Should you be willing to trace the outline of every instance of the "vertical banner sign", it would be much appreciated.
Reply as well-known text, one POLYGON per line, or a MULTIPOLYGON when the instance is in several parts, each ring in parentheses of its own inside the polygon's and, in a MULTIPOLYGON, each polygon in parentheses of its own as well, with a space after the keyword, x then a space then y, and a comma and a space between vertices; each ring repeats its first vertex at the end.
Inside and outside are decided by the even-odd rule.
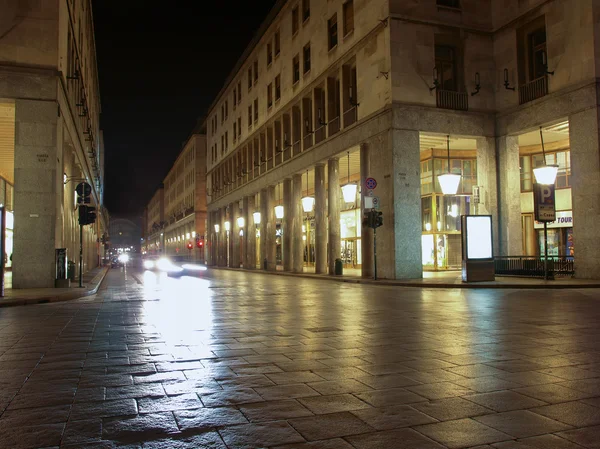
POLYGON ((556 220, 555 205, 555 185, 549 185, 534 183, 534 204, 535 220, 539 222, 552 222, 556 220))

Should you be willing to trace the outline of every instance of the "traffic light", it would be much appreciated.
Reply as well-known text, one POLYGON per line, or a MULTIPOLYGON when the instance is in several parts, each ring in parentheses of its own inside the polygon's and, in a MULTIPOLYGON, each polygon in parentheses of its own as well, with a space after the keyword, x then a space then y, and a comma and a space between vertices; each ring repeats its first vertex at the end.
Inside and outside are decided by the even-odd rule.
POLYGON ((190 242, 187 243, 187 248, 188 250, 192 250, 193 248, 193 244, 190 242))
POLYGON ((201 239, 200 238, 197 242, 197 246, 200 248, 202 248, 204 245, 204 241, 201 239))
POLYGON ((79 218, 79 224, 82 226, 95 223, 96 217, 96 208, 91 206, 81 204, 78 206, 79 218))
POLYGON ((374 215, 374 229, 383 225, 383 213, 381 212, 376 212, 374 215))

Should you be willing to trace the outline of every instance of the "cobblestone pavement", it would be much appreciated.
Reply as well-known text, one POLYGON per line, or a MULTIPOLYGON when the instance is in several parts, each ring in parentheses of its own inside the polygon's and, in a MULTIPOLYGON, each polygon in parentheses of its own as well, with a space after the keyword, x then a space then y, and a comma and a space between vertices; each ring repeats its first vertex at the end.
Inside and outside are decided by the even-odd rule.
POLYGON ((0 448, 268 448, 294 449, 447 448, 545 449, 600 448, 600 291, 432 290, 361 285, 224 271, 208 272, 204 279, 159 277, 152 273, 126 273, 112 269, 98 295, 72 302, 0 309, 0 448))

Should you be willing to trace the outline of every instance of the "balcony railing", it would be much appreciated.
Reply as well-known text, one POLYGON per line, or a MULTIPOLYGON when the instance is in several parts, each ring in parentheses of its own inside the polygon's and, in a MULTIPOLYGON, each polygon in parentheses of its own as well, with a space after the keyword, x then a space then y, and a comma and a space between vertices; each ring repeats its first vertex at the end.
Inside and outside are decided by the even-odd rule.
POLYGON ((548 93, 548 87, 547 76, 543 76, 519 87, 519 104, 523 104, 529 102, 547 95, 548 93))
POLYGON ((448 109, 464 111, 468 111, 468 94, 465 92, 459 92, 447 90, 437 89, 436 94, 436 100, 438 108, 448 109))
POLYGON ((329 123, 328 135, 330 136, 340 131, 340 116, 333 118, 329 123))
MULTIPOLYGON (((495 257, 494 261, 495 265, 495 274, 499 276, 541 277, 544 278, 544 261, 543 257, 527 256, 504 256, 502 257, 495 257)), ((570 276, 574 275, 574 258, 565 256, 548 256, 548 270, 551 276, 570 276)))
POLYGON ((325 138, 325 126, 323 125, 322 124, 319 128, 315 129, 314 133, 315 137, 315 144, 317 144, 324 140, 325 138))
POLYGON ((312 147, 313 145, 313 134, 311 133, 305 136, 303 140, 304 141, 303 145, 304 150, 306 150, 312 147))
POLYGON ((356 106, 352 106, 351 108, 344 112, 343 117, 344 122, 343 122, 345 127, 347 127, 353 124, 357 121, 357 108, 356 106))
POLYGON ((293 147, 293 153, 292 155, 293 157, 299 155, 301 152, 301 140, 294 142, 293 147))

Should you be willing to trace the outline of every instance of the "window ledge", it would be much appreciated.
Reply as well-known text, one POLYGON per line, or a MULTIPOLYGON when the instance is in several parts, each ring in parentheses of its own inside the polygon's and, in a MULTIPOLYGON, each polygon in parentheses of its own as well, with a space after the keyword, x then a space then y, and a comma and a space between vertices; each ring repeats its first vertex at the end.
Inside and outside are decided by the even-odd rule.
POLYGON ((308 71, 303 72, 303 76, 307 76, 310 75, 311 69, 306 70, 308 71))
POLYGON ((338 46, 338 44, 335 45, 328 50, 328 54, 329 52, 330 54, 336 50, 338 46))
POLYGON ((299 80, 298 80, 294 82, 293 83, 292 87, 295 88, 299 85, 299 80))
POLYGON ((441 5, 437 5, 438 12, 439 11, 446 11, 458 13, 462 13, 462 8, 458 7, 453 7, 441 5))
POLYGON ((310 12, 309 15, 306 19, 303 20, 302 25, 304 27, 309 22, 311 17, 310 12))
POLYGON ((281 52, 277 52, 279 53, 274 54, 274 60, 275 60, 279 57, 281 52))
POLYGON ((292 35, 292 39, 293 39, 298 36, 299 32, 299 30, 296 30, 292 35))
POLYGON ((353 29, 347 32, 343 37, 343 41, 347 41, 345 40, 352 38, 354 33, 354 27, 353 29))

